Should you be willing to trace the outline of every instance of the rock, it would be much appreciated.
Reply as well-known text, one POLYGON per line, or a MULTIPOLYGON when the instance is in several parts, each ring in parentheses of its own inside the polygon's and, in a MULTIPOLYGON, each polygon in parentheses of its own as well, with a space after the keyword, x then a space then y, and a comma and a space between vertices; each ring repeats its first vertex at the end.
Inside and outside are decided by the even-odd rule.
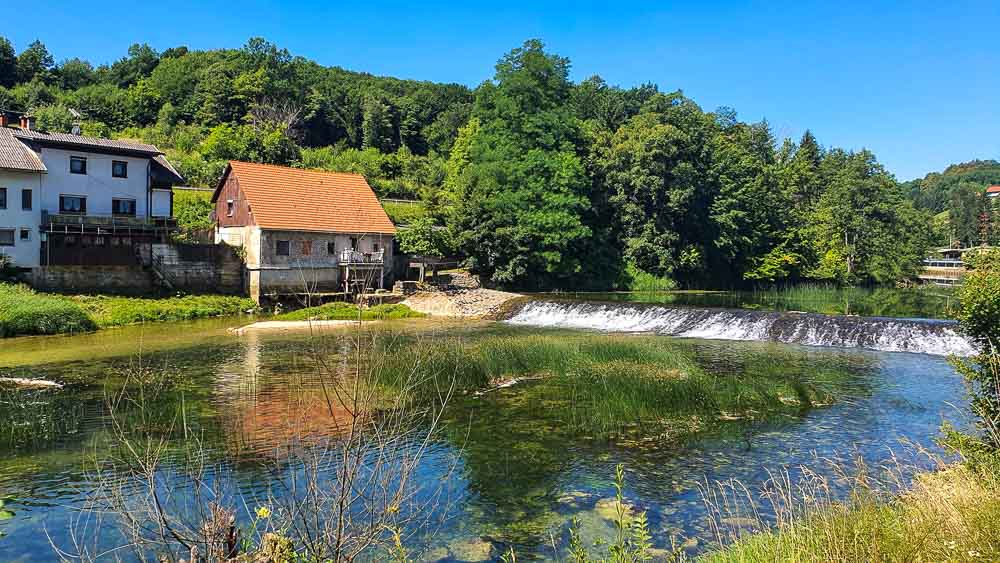
POLYGON ((7 386, 11 386, 26 389, 59 389, 63 388, 63 385, 53 381, 38 379, 17 378, 9 377, 0 377, 0 387, 7 386))
POLYGON ((462 540, 449 544, 451 555, 457 559, 468 562, 478 562, 491 560, 492 544, 479 538, 462 540))
MULTIPOLYGON (((603 518, 608 520, 615 521, 618 519, 618 502, 616 498, 606 498, 598 501, 595 505, 595 512, 603 518)), ((632 517, 632 507, 628 504, 624 505, 626 520, 632 517)))
POLYGON ((438 547, 423 554, 420 558, 420 562, 432 563, 448 559, 450 555, 449 550, 445 547, 438 547))
POLYGON ((721 523, 734 528, 752 528, 757 526, 757 521, 751 518, 743 517, 730 517, 721 519, 721 523))

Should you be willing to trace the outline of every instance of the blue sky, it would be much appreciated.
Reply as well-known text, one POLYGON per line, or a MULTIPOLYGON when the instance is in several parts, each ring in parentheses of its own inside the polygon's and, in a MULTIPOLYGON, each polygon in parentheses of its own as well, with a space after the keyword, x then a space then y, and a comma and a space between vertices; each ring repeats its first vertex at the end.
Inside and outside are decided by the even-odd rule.
POLYGON ((299 55, 330 65, 399 77, 463 83, 472 86, 491 77, 496 59, 528 38, 541 38, 552 51, 572 59, 574 81, 598 73, 610 83, 628 86, 650 81, 667 90, 681 89, 708 111, 722 105, 734 107, 744 121, 767 118, 779 137, 797 137, 809 127, 824 145, 871 149, 899 179, 906 180, 972 158, 1000 158, 1000 1, 942 2, 797 2, 782 6, 775 2, 534 2, 454 6, 430 0, 419 2, 245 1, 93 2, 82 10, 79 1, 45 0, 20 3, 16 23, 2 30, 19 51, 36 38, 43 40, 58 60, 78 56, 99 64, 120 58, 132 42, 147 42, 159 50, 182 44, 197 49, 241 46, 249 36, 262 36, 299 55))

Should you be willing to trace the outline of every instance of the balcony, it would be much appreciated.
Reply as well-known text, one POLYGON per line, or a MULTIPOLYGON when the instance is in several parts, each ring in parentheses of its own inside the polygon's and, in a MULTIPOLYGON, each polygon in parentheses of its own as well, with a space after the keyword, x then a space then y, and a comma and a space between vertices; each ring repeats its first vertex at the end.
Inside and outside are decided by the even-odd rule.
POLYGON ((163 217, 143 217, 112 215, 100 215, 57 213, 42 211, 41 227, 44 232, 61 233, 93 233, 104 234, 172 231, 177 229, 176 219, 163 217))
POLYGON ((349 249, 340 251, 339 260, 340 265, 349 266, 382 266, 384 262, 384 250, 380 250, 375 252, 361 252, 349 249))

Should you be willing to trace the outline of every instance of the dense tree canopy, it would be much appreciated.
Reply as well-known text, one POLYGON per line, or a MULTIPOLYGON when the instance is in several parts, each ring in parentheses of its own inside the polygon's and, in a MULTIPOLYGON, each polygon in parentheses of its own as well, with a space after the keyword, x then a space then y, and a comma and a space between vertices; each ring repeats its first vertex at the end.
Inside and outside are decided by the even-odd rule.
POLYGON ((626 288, 640 277, 651 284, 718 287, 815 279, 844 283, 887 283, 912 276, 931 242, 930 215, 950 211, 950 227, 962 241, 982 232, 985 182, 1000 183, 1000 163, 970 163, 900 186, 869 152, 824 148, 809 130, 798 140, 776 140, 767 122, 745 123, 729 107, 707 112, 679 91, 664 94, 653 83, 626 89, 608 84, 597 75, 575 84, 569 78, 570 61, 546 51, 541 41, 531 39, 498 60, 493 78, 476 88, 382 77, 316 64, 257 37, 240 48, 197 51, 181 46, 159 52, 147 44, 133 44, 122 59, 96 67, 78 57, 56 61, 39 40, 19 52, 0 36, 0 108, 34 112, 40 128, 64 132, 79 124, 87 134, 139 139, 162 147, 192 185, 213 186, 228 158, 363 173, 381 197, 422 200, 425 216, 414 219, 401 239, 412 252, 459 255, 473 271, 497 285, 520 288, 626 288))

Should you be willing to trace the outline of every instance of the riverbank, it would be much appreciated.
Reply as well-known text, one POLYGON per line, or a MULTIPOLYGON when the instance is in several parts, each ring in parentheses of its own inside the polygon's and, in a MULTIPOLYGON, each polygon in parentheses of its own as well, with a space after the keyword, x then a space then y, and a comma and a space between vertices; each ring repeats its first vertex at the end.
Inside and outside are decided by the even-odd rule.
POLYGON ((805 516, 782 523, 773 531, 745 537, 727 548, 704 557, 705 561, 716 563, 761 561, 998 561, 1000 557, 1000 468, 992 466, 974 468, 964 465, 954 465, 935 472, 918 475, 910 490, 895 498, 887 499, 863 485, 858 486, 847 503, 839 503, 823 500, 793 500, 804 503, 805 516))
POLYGON ((101 329, 145 322, 176 321, 237 314, 257 308, 253 301, 244 297, 220 295, 192 295, 157 298, 142 298, 101 295, 69 295, 42 293, 23 285, 0 283, 0 337, 83 333, 101 329))

